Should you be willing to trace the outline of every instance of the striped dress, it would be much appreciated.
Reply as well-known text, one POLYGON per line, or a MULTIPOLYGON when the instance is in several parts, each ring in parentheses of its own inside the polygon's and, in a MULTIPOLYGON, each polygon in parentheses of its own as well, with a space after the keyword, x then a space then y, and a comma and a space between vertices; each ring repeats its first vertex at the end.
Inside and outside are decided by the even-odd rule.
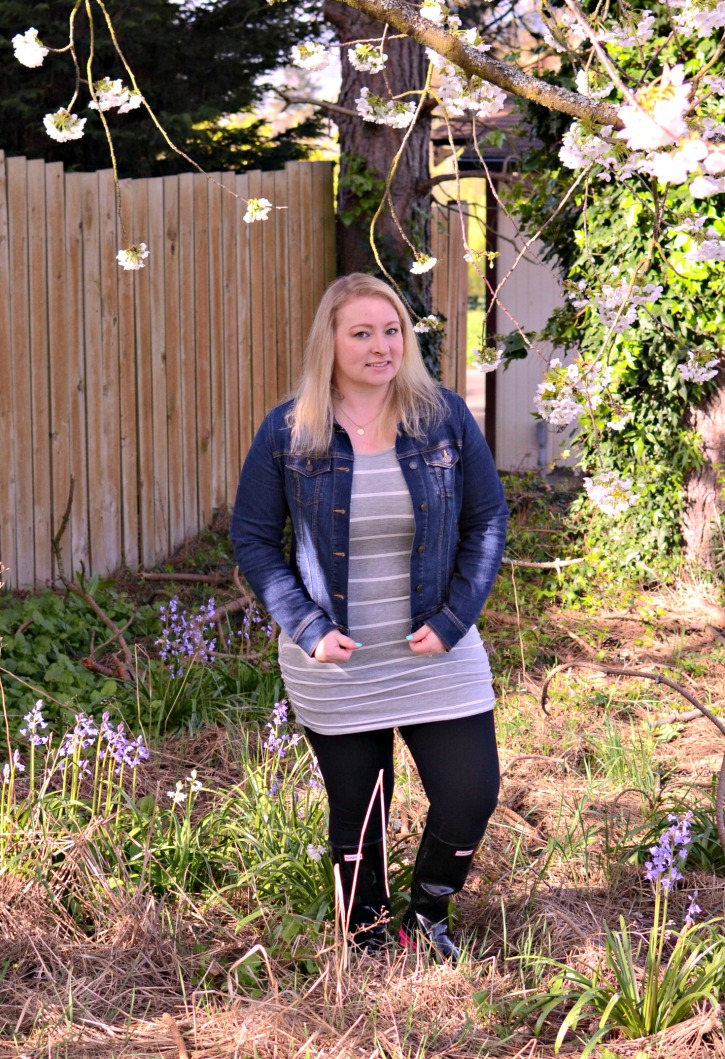
POLYGON ((306 653, 282 632, 279 641, 279 660, 287 694, 299 721, 312 730, 329 736, 469 716, 493 709, 494 701, 488 657, 475 625, 447 654, 420 657, 413 654, 405 637, 410 631, 409 572, 414 523, 411 500, 394 448, 376 455, 355 454, 350 513, 348 616, 351 637, 363 644, 346 663, 320 663, 306 653))

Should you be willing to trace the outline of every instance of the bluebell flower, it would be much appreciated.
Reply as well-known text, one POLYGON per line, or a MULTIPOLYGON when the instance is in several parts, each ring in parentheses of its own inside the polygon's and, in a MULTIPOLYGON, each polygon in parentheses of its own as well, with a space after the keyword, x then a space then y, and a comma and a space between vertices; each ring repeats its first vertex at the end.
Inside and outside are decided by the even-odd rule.
POLYGON ((208 632, 214 627, 215 602, 213 597, 195 613, 190 613, 179 607, 178 599, 174 596, 167 606, 161 606, 159 613, 163 623, 162 634, 155 642, 161 661, 169 667, 172 677, 176 677, 182 674, 184 666, 194 662, 209 663, 214 660, 216 649, 216 637, 209 637, 208 632))
POLYGON ((25 728, 20 729, 20 734, 26 737, 29 744, 36 746, 42 746, 48 744, 48 736, 38 735, 39 731, 48 727, 47 722, 43 719, 42 712, 42 699, 36 701, 32 710, 23 717, 26 724, 25 728))
POLYGON ((652 859, 645 863, 647 881, 660 883, 664 891, 668 892, 683 876, 681 870, 684 865, 692 838, 690 828, 693 812, 687 812, 681 819, 674 814, 667 816, 671 824, 662 834, 656 845, 651 847, 649 851, 652 859))

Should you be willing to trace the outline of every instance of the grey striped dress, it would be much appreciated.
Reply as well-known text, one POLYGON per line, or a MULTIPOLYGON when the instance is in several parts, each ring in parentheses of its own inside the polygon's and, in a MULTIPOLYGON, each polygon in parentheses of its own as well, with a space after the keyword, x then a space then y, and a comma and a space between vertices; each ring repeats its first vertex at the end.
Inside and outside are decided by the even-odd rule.
POLYGON ((474 715, 493 709, 494 701, 488 657, 475 625, 447 654, 421 657, 412 654, 406 636, 410 630, 409 573, 414 524, 411 500, 394 449, 372 455, 355 454, 351 501, 348 598, 350 635, 363 644, 345 664, 321 663, 308 655, 283 632, 279 640, 279 660, 287 694, 300 723, 321 734, 343 734, 474 715))

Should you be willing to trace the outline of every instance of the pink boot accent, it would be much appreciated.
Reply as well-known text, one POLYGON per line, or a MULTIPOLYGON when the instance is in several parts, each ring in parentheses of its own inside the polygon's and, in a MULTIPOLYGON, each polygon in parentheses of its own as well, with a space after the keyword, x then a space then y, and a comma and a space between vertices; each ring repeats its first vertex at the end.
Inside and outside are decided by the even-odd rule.
POLYGON ((417 952, 418 948, 416 941, 406 931, 402 925, 399 927, 399 942, 402 947, 414 952, 417 952))

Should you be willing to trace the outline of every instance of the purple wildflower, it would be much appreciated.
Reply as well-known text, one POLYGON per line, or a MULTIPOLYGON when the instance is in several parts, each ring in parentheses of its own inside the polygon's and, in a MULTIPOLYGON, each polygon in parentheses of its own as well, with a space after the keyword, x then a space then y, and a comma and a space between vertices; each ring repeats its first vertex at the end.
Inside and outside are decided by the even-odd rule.
POLYGON ((149 753, 144 742, 144 737, 140 734, 136 739, 128 738, 123 722, 119 722, 117 728, 110 722, 108 712, 103 712, 100 730, 102 743, 99 753, 99 758, 102 762, 107 756, 111 756, 116 763, 115 773, 120 775, 121 765, 134 769, 142 762, 149 759, 149 753))
POLYGON ((647 881, 659 882, 665 892, 669 891, 675 883, 683 878, 680 868, 684 866, 691 838, 690 826, 693 813, 688 811, 680 820, 674 813, 667 816, 672 825, 663 832, 657 844, 651 847, 649 851, 652 859, 645 863, 647 881))
POLYGON ((688 896, 689 903, 684 922, 686 926, 690 926, 694 924, 696 917, 702 913, 702 909, 697 903, 697 899, 699 891, 695 890, 693 894, 688 896))
POLYGON ((196 614, 190 613, 179 607, 179 600, 175 597, 170 600, 168 607, 162 606, 159 611, 163 624, 161 637, 155 641, 161 661, 170 668, 172 677, 181 676, 184 666, 196 661, 203 664, 213 662, 216 649, 216 638, 208 638, 207 634, 214 624, 215 602, 212 597, 196 614))
POLYGON ((27 737, 28 743, 34 746, 42 746, 48 744, 48 736, 43 736, 37 733, 49 726, 43 718, 42 713, 42 699, 36 701, 32 710, 23 717, 26 724, 25 728, 20 729, 20 734, 27 737))

